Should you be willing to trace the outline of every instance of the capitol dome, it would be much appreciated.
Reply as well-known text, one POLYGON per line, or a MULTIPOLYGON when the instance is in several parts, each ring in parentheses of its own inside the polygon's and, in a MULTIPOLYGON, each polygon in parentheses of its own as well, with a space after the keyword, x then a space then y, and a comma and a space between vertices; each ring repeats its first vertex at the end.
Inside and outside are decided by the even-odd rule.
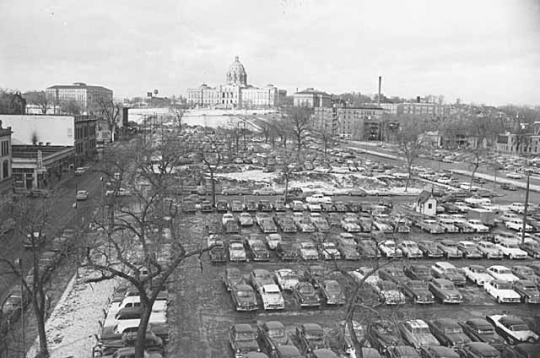
POLYGON ((226 79, 227 84, 231 85, 246 86, 247 84, 247 74, 244 67, 240 61, 238 56, 236 56, 234 62, 230 65, 229 69, 226 74, 227 80, 226 79))

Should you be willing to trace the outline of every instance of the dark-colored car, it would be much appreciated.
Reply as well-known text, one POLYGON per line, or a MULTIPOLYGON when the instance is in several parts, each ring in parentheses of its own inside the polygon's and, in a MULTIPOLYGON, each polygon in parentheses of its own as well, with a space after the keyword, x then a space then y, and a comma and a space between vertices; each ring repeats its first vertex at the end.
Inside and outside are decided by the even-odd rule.
POLYGON ((432 277, 430 273, 430 269, 427 266, 423 265, 415 265, 417 264, 413 265, 404 266, 403 270, 406 276, 411 279, 416 280, 424 281, 428 282, 431 281, 432 277))
POLYGON ((218 200, 216 204, 216 208, 217 212, 227 212, 229 207, 229 205, 227 201, 225 200, 218 200))
POLYGON ((251 200, 248 200, 246 204, 246 211, 249 212, 256 212, 257 210, 257 203, 255 201, 251 200))
POLYGON ((249 276, 251 284, 252 284, 255 289, 259 289, 258 288, 266 285, 270 285, 274 284, 274 281, 269 271, 265 269, 256 269, 252 270, 249 276))
POLYGON ((277 321, 267 321, 257 327, 259 344, 262 350, 273 356, 278 346, 291 345, 292 343, 286 331, 284 326, 281 322, 277 321))
POLYGON ((273 208, 269 200, 260 200, 257 206, 258 210, 258 211, 265 212, 270 212, 274 209, 273 208))
POLYGON ((277 199, 273 204, 273 209, 277 212, 282 212, 286 211, 286 207, 285 202, 283 199, 277 199))
POLYGON ((393 282, 399 285, 405 281, 406 277, 403 271, 397 267, 393 267, 389 266, 391 267, 386 267, 379 270, 379 277, 384 280, 388 280, 393 282))
POLYGON ((454 303, 458 304, 463 302, 463 298, 460 292, 456 289, 454 285, 451 281, 444 279, 434 279, 429 283, 428 287, 430 291, 434 296, 437 299, 443 303, 454 303))
POLYGON ((388 358, 420 358, 420 355, 417 350, 410 346, 406 346, 405 345, 401 346, 389 347, 387 354, 388 358))
POLYGON ((372 323, 372 324, 368 333, 368 338, 373 348, 377 349, 380 353, 385 354, 391 346, 392 347, 402 345, 404 345, 404 343, 400 336, 398 328, 389 320, 380 320, 372 323))
POLYGON ((298 253, 298 249, 295 243, 288 241, 283 241, 279 243, 278 243, 276 247, 276 255, 283 261, 294 261, 297 259, 298 253))
POLYGON ((272 356, 272 358, 302 358, 304 357, 295 345, 285 345, 283 346, 278 346, 272 356))
POLYGON ((489 344, 482 342, 470 342, 464 344, 458 351, 462 358, 500 358, 500 352, 489 344))
POLYGON ((296 328, 296 336, 300 350, 305 354, 317 349, 324 348, 324 332, 321 326, 317 324, 313 323, 305 323, 300 326, 296 328))
POLYGON ((423 241, 418 242, 418 246, 423 253, 425 257, 432 258, 442 258, 444 254, 443 251, 438 248, 435 242, 425 240, 423 241))
POLYGON ((471 340, 477 342, 483 342, 488 343, 495 348, 500 349, 504 345, 504 341, 501 337, 496 334, 493 326, 486 320, 482 318, 473 318, 463 322, 459 322, 462 328, 464 333, 468 335, 471 340))
POLYGON ((294 287, 292 291, 292 295, 296 302, 301 307, 320 307, 321 301, 315 289, 311 283, 307 282, 303 282, 301 281, 294 287))
POLYGON ((233 302, 235 306, 236 311, 254 311, 258 309, 257 301, 254 290, 251 286, 242 283, 231 287, 231 297, 233 302))
POLYGON ((201 204, 201 212, 206 213, 213 212, 214 210, 213 206, 212 206, 211 202, 207 201, 203 201, 201 204))
POLYGON ((471 339, 464 333, 462 328, 458 321, 450 318, 441 318, 428 322, 430 329, 433 334, 439 341, 442 345, 450 347, 459 347, 466 343, 471 342, 471 339))
POLYGON ((244 278, 239 269, 233 267, 229 267, 225 269, 225 273, 223 277, 223 282, 227 290, 230 291, 233 286, 236 286, 244 282, 244 278))
POLYGON ((540 303, 540 292, 537 286, 533 281, 523 280, 519 280, 513 283, 513 290, 518 293, 521 297, 522 302, 527 303, 536 304, 540 303))
POLYGON ((270 254, 267 248, 265 243, 262 239, 254 238, 249 238, 246 242, 247 251, 250 257, 254 261, 270 261, 270 254))
POLYGON ((502 353, 502 358, 540 358, 540 344, 528 343, 521 343, 511 347, 507 346, 503 348, 502 353))
POLYGON ((234 353, 236 358, 242 358, 249 352, 260 352, 261 350, 258 343, 256 339, 256 333, 252 326, 248 324, 235 324, 230 328, 229 335, 229 343, 234 353))
POLYGON ((223 263, 227 261, 227 254, 224 242, 219 238, 214 238, 210 239, 210 237, 208 242, 209 244, 214 246, 208 251, 211 263, 223 263))
POLYGON ((427 282, 418 280, 405 280, 401 286, 403 293, 408 297, 416 304, 430 304, 434 303, 435 299, 433 294, 429 290, 427 282))
POLYGON ((420 354, 422 358, 460 358, 460 355, 453 349, 448 347, 435 345, 423 347, 420 348, 420 354))
POLYGON ((325 278, 325 271, 324 267, 317 265, 311 265, 313 266, 308 266, 304 272, 304 277, 307 282, 309 282, 317 289, 320 287, 325 278))

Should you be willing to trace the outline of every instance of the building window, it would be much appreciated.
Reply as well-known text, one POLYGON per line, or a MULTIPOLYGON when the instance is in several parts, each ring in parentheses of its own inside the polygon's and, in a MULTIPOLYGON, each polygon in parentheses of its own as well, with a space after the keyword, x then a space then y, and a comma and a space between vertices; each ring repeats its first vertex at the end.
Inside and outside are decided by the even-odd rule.
POLYGON ((4 160, 2 165, 2 169, 3 175, 2 179, 5 179, 9 177, 10 176, 9 171, 9 162, 8 160, 4 160))
POLYGON ((1 152, 0 152, 2 156, 6 156, 9 155, 9 141, 2 141, 1 144, 1 152))
POLYGON ((428 203, 428 209, 432 209, 433 204, 432 203, 428 203))

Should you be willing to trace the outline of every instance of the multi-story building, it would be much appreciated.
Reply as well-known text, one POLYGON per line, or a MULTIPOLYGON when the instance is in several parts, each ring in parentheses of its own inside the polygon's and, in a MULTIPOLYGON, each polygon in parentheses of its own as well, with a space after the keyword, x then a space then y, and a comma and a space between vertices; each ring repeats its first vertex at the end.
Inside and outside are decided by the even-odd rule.
POLYGON ((319 91, 312 88, 308 88, 302 91, 294 93, 293 98, 293 105, 299 107, 308 107, 312 108, 323 107, 332 107, 332 99, 330 95, 325 92, 319 91))
POLYGON ((361 139, 366 140, 375 138, 370 138, 371 128, 371 124, 380 122, 383 112, 382 108, 374 107, 341 107, 335 106, 333 107, 315 107, 314 112, 313 121, 315 129, 331 133, 342 138, 357 139, 361 139))
POLYGON ((95 117, 86 115, 76 116, 24 115, 0 115, 0 119, 6 124, 11 126, 13 131, 12 140, 13 144, 17 145, 50 146, 57 146, 74 147, 75 151, 75 156, 71 164, 74 166, 79 166, 84 162, 92 159, 97 152, 96 147, 96 129, 97 121, 95 117))
POLYGON ((284 103, 286 96, 286 91, 278 88, 270 84, 263 87, 256 87, 252 86, 247 83, 247 74, 243 65, 237 56, 229 68, 226 74, 226 84, 215 87, 210 87, 206 83, 196 88, 187 89, 187 101, 190 106, 217 108, 266 108, 279 106, 284 103))
POLYGON ((81 82, 77 82, 70 85, 54 85, 46 89, 46 94, 50 101, 51 100, 54 105, 54 113, 56 114, 60 113, 61 104, 70 101, 74 101, 78 103, 81 109, 83 114, 91 114, 99 109, 99 103, 104 101, 108 102, 113 100, 113 91, 101 86, 88 85, 81 82))
MULTIPOLYGON (((4 198, 8 197, 8 193, 12 190, 12 159, 11 140, 12 132, 11 127, 4 128, 1 119, 0 122, 0 197, 4 198)), ((3 201, 0 198, 0 207, 3 201)))

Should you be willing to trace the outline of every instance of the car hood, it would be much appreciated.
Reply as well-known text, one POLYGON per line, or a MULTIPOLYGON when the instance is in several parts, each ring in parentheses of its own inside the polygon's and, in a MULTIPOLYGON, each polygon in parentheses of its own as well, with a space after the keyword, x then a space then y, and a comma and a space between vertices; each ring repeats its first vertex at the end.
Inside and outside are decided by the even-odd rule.
POLYGON ((242 352, 255 351, 259 350, 259 347, 256 341, 252 340, 254 341, 236 341, 235 343, 236 347, 242 351, 242 352))
POLYGON ((262 297, 264 301, 265 301, 272 304, 279 303, 282 301, 282 297, 278 295, 263 295, 262 297))
POLYGON ((248 305, 252 304, 256 305, 257 304, 255 296, 250 297, 246 297, 242 296, 242 297, 237 296, 238 303, 242 305, 248 305))
POLYGON ((430 345, 436 345, 440 343, 438 341, 433 335, 429 334, 419 333, 409 332, 412 341, 416 342, 417 344, 425 346, 430 345))
POLYGON ((318 255, 318 252, 316 250, 312 249, 308 249, 302 248, 301 251, 306 254, 311 255, 318 255))
POLYGON ((459 333, 446 333, 446 335, 448 338, 453 344, 454 345, 461 345, 465 343, 470 342, 470 340, 465 334, 459 333))

